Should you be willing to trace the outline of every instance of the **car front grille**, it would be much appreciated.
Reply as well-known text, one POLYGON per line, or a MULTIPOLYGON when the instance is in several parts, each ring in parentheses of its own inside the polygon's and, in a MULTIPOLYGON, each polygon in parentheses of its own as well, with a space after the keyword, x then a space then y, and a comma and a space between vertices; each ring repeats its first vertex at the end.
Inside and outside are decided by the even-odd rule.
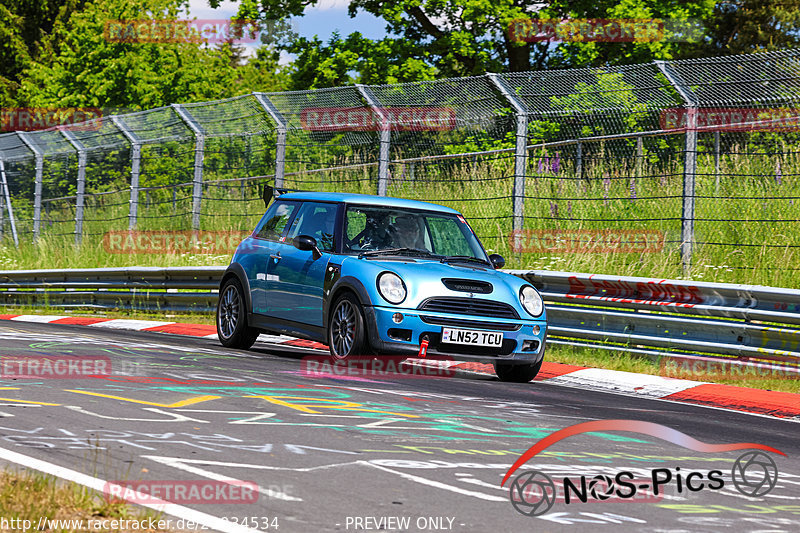
POLYGON ((505 322, 490 322, 473 320, 457 319, 424 315, 420 315, 421 320, 426 323, 436 325, 448 326, 467 329, 477 329, 501 331, 518 331, 522 325, 505 322))
POLYGON ((477 316, 483 316, 501 319, 519 319, 519 315, 513 307, 505 303, 482 299, 472 298, 444 297, 434 297, 426 300, 419 305, 417 309, 425 311, 477 316))

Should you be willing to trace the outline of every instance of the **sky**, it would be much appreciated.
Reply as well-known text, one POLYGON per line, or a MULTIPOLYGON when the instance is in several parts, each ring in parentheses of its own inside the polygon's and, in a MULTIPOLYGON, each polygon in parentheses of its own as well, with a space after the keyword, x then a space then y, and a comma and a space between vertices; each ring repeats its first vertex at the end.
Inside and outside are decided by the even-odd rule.
MULTIPOLYGON (((318 36, 326 42, 337 29, 342 36, 358 31, 368 38, 379 39, 385 36, 385 22, 380 19, 362 11, 353 18, 349 17, 347 11, 349 0, 320 0, 316 6, 307 8, 304 17, 293 17, 292 22, 292 29, 301 36, 308 37, 318 36)), ((235 1, 224 1, 218 9, 210 9, 207 0, 189 0, 190 16, 199 19, 210 19, 223 18, 228 19, 236 14, 239 3, 235 1)), ((250 54, 254 53, 255 46, 251 45, 246 45, 250 54)), ((290 61, 290 56, 284 55, 281 60, 282 63, 290 61)))

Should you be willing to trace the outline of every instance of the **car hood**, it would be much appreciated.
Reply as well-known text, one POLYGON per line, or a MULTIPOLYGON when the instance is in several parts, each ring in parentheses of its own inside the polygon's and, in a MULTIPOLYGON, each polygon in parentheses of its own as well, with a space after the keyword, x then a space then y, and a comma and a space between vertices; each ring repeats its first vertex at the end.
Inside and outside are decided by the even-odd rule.
POLYGON ((520 311, 520 316, 527 316, 519 303, 519 288, 528 283, 515 276, 496 270, 489 266, 472 265, 464 263, 442 263, 437 260, 394 260, 356 259, 354 260, 368 264, 377 271, 376 276, 384 271, 395 272, 404 282, 408 292, 407 299, 397 307, 415 308, 425 299, 438 296, 484 299, 508 303, 520 311), (465 290, 454 290, 444 285, 443 279, 486 282, 491 284, 493 292, 486 294, 465 290))

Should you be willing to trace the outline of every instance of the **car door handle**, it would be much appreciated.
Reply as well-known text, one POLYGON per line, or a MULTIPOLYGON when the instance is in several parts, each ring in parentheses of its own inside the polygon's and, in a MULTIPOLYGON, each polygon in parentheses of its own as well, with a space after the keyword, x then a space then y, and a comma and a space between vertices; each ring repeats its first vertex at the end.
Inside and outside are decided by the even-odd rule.
POLYGON ((272 254, 271 253, 270 258, 275 260, 276 262, 280 260, 281 258, 280 252, 276 254, 272 254))

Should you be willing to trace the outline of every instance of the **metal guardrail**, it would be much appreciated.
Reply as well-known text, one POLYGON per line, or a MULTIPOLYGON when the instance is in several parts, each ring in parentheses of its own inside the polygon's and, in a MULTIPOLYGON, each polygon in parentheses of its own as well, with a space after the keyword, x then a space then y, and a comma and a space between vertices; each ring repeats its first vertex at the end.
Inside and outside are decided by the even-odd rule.
MULTIPOLYGON (((800 304, 800 290, 756 286, 546 271, 508 270, 513 274, 529 281, 540 291, 547 305, 548 319, 548 342, 625 351, 642 354, 735 358, 739 361, 767 361, 797 364, 800 360, 800 326, 800 304)), ((0 271, 0 305, 22 305, 64 307, 115 308, 150 310, 211 312, 216 306, 218 284, 225 267, 130 267, 101 269, 0 271)))

